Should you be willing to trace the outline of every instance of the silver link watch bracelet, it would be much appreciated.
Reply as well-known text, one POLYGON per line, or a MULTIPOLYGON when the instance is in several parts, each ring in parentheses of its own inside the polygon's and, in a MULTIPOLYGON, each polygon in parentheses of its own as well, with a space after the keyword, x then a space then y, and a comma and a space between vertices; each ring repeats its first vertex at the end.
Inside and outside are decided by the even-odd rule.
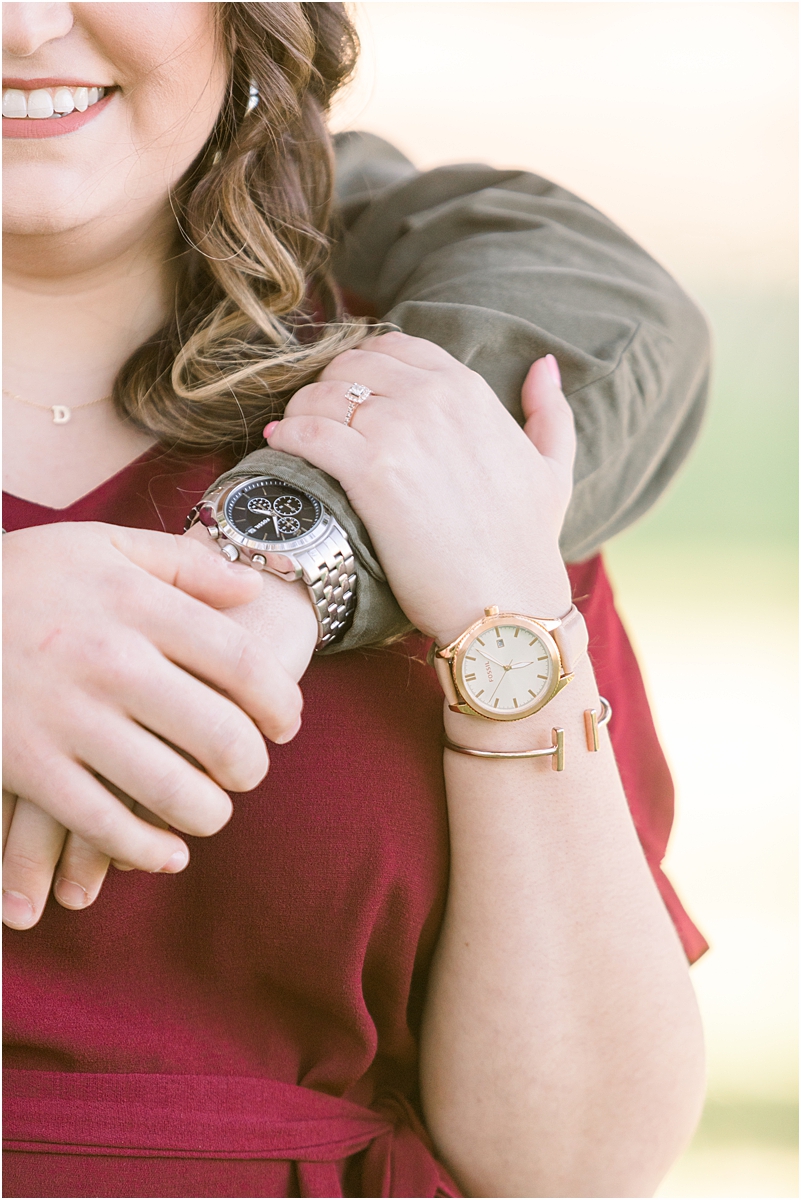
MULTIPOLYGON (((200 523, 230 561, 243 561, 255 569, 268 572, 290 581, 302 579, 309 591, 318 621, 318 650, 340 639, 350 626, 355 611, 357 582, 355 558, 346 534, 334 517, 314 499, 321 516, 313 529, 295 539, 290 536, 284 542, 260 541, 255 535, 247 536, 225 518, 225 501, 246 484, 258 483, 262 479, 256 476, 255 480, 240 480, 223 488, 216 488, 194 507, 187 516, 185 531, 200 523)), ((292 485, 285 485, 290 499, 304 494, 292 485)), ((259 512, 271 511, 263 502, 259 512)), ((280 482, 263 477, 266 484, 280 482)))

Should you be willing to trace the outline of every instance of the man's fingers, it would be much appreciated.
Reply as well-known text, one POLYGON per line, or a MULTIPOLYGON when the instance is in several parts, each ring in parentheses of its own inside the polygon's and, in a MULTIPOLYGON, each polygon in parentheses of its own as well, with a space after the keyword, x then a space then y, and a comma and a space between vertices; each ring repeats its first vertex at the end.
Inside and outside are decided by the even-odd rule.
POLYGON ((110 858, 76 835, 68 833, 55 874, 54 897, 63 907, 73 910, 80 910, 92 904, 99 894, 109 866, 110 858))
POLYGON ((3 923, 12 928, 22 930, 30 928, 38 922, 48 897, 55 867, 60 855, 66 834, 65 828, 36 805, 21 797, 17 797, 3 857, 3 923))
POLYGON ((3 817, 2 840, 4 850, 16 803, 16 794, 3 788, 3 817))
POLYGON ((521 399, 525 420, 524 429, 531 442, 543 456, 554 461, 572 475, 572 470, 576 446, 575 426, 572 411, 552 373, 553 369, 546 357, 533 362, 522 387, 521 399))

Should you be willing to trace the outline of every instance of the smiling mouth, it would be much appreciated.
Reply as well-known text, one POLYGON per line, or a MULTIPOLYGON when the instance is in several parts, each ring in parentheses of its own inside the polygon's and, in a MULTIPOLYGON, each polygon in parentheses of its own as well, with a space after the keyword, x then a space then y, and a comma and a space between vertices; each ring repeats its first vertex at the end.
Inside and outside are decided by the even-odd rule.
POLYGON ((60 86, 26 90, 18 88, 4 88, 2 96, 2 118, 13 120, 34 120, 59 119, 74 113, 84 113, 113 91, 114 87, 94 86, 60 86))

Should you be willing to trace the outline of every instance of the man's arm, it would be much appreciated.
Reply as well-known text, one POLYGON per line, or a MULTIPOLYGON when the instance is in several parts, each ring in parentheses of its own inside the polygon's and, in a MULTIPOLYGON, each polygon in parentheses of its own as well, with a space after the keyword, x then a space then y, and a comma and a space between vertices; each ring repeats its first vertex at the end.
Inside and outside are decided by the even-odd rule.
POLYGON ((485 378, 509 411, 521 420, 520 397, 523 380, 533 360, 552 352, 559 361, 565 392, 576 417, 578 444, 573 496, 560 543, 566 561, 581 561, 649 509, 675 474, 697 435, 706 400, 709 366, 709 332, 701 312, 665 270, 609 219, 575 195, 535 174, 468 164, 419 173, 394 147, 370 134, 350 133, 337 137, 338 193, 344 231, 333 260, 339 284, 360 297, 376 316, 399 325, 404 332, 436 342, 485 378))
MULTIPOLYGON (((532 361, 550 352, 556 356, 576 421, 578 441, 574 491, 560 543, 567 561, 585 559, 654 504, 682 462, 697 433, 705 405, 709 364, 709 336, 703 316, 670 276, 626 234, 590 205, 541 177, 525 172, 469 164, 420 173, 395 147, 371 134, 348 133, 337 136, 337 193, 342 231, 332 262, 339 284, 370 313, 443 347, 485 378, 507 408, 520 420, 520 386, 532 361)), ((223 478, 257 472, 273 473, 319 495, 349 533, 359 566, 359 604, 351 631, 327 652, 378 643, 409 628, 389 589, 366 533, 337 482, 300 459, 266 448, 257 450, 223 478)))

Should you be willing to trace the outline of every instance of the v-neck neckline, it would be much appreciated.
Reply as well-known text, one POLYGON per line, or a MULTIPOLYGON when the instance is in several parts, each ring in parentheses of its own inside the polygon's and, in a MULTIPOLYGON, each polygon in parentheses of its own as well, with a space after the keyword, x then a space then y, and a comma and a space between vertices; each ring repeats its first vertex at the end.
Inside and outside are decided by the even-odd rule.
POLYGON ((38 501, 4 490, 3 495, 19 503, 30 505, 37 509, 62 515, 76 507, 90 501, 97 493, 113 484, 124 474, 149 461, 158 450, 167 453, 159 442, 155 442, 143 452, 86 492, 68 504, 60 507, 44 504, 38 501))

